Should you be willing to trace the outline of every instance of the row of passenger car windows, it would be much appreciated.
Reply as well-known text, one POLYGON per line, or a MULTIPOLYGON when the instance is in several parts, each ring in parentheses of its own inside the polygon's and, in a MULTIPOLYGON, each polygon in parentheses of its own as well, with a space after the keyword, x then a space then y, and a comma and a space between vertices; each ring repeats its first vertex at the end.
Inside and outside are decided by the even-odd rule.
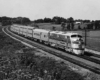
POLYGON ((34 33, 34 35, 40 36, 40 34, 38 33, 34 33))

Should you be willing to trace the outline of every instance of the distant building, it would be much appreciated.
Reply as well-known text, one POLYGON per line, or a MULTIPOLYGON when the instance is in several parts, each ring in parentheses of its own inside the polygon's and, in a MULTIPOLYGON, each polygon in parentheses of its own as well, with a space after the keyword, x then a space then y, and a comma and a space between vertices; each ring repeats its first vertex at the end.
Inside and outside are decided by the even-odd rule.
POLYGON ((82 24, 82 22, 80 21, 76 21, 75 24, 82 24))
POLYGON ((74 29, 80 29, 78 28, 82 29, 87 28, 87 25, 89 24, 83 23, 75 23, 74 25, 74 29))

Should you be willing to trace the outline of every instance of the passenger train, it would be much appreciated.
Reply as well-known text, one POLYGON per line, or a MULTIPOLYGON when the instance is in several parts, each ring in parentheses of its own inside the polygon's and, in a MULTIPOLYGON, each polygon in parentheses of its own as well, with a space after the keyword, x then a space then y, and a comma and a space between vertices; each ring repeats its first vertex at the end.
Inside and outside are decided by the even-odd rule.
POLYGON ((36 41, 38 41, 47 45, 49 45, 53 47, 55 47, 59 49, 60 48, 65 50, 66 51, 71 52, 78 55, 83 55, 85 50, 85 47, 83 37, 77 33, 68 32, 58 31, 54 31, 42 29, 38 29, 30 26, 24 26, 15 24, 10 27, 11 31, 15 32, 16 33, 25 37, 31 38, 36 41))

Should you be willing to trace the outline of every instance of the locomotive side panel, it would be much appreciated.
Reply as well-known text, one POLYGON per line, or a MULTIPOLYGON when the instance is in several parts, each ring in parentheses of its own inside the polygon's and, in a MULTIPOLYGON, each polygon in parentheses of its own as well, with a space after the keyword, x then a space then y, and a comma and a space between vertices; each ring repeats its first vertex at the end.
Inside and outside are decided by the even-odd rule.
POLYGON ((19 30, 20 35, 24 34, 23 33, 23 27, 21 26, 19 30))
POLYGON ((33 29, 35 28, 31 27, 27 27, 27 35, 25 36, 32 38, 33 36, 33 29))
POLYGON ((49 31, 43 30, 41 32, 41 40, 45 42, 48 42, 49 40, 49 31))
POLYGON ((58 34, 57 44, 59 48, 60 48, 64 49, 66 46, 66 40, 65 35, 61 34, 58 34))
POLYGON ((24 26, 22 30, 24 32, 22 33, 26 38, 27 32, 27 28, 28 30, 27 26, 24 26))
POLYGON ((34 29, 33 32, 33 38, 36 40, 41 40, 41 33, 39 29, 34 29))
POLYGON ((51 46, 56 47, 57 47, 57 34, 53 31, 49 33, 49 42, 51 46))

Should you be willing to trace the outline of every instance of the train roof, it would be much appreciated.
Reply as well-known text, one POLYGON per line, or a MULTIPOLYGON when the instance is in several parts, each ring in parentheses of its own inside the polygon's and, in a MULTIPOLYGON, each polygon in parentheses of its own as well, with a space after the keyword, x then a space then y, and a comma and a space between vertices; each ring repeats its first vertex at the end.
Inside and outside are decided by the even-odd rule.
POLYGON ((68 32, 63 35, 71 35, 69 36, 73 35, 77 35, 79 33, 68 32))
POLYGON ((43 33, 48 32, 51 30, 39 29, 34 29, 34 31, 45 32, 43 33))
POLYGON ((64 32, 61 31, 51 31, 50 33, 60 34, 64 32))
POLYGON ((73 35, 77 35, 78 33, 69 32, 57 31, 51 31, 50 33, 58 34, 59 36, 59 34, 64 35, 69 35, 69 36, 73 35))
POLYGON ((27 26, 27 28, 32 29, 36 28, 35 27, 27 26))
POLYGON ((34 28, 34 27, 22 25, 17 24, 13 24, 13 26, 21 27, 28 28, 34 28))
POLYGON ((34 27, 28 26, 19 25, 19 27, 24 28, 30 29, 34 29, 34 27))

